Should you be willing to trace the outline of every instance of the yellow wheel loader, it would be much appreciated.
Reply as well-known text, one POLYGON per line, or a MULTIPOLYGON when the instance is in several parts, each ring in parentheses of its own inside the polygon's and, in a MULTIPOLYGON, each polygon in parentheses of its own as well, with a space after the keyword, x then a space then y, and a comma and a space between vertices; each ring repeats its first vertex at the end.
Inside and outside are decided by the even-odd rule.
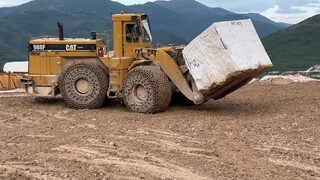
POLYGON ((21 80, 24 84, 27 92, 39 96, 49 96, 54 97, 61 94, 66 104, 70 107, 78 109, 88 108, 88 109, 101 107, 105 101, 118 98, 123 98, 125 104, 131 111, 143 113, 154 113, 165 111, 169 106, 173 93, 181 93, 188 99, 196 104, 200 104, 212 98, 218 99, 223 97, 252 79, 253 74, 236 80, 238 82, 229 81, 226 86, 217 85, 215 90, 208 92, 199 90, 196 85, 196 82, 190 74, 190 67, 186 62, 182 54, 183 46, 172 46, 152 48, 152 37, 149 20, 147 14, 126 14, 122 13, 112 15, 113 25, 113 51, 109 51, 108 42, 108 36, 93 32, 90 39, 70 38, 64 38, 63 29, 62 25, 58 22, 59 32, 59 38, 40 37, 31 39, 29 43, 29 73, 21 80))

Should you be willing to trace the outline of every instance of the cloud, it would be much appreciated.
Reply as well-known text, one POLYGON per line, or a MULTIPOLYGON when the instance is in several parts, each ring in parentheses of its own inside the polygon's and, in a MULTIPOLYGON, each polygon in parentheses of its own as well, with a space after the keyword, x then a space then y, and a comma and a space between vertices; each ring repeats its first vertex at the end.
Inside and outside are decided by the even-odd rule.
POLYGON ((294 7, 299 7, 304 6, 310 4, 315 4, 320 3, 320 0, 265 0, 267 1, 259 0, 243 0, 240 2, 237 0, 227 0, 229 1, 223 0, 196 0, 202 3, 211 7, 221 7, 234 12, 263 12, 269 9, 274 7, 275 5, 279 7, 277 11, 278 11, 279 14, 296 13, 303 13, 303 10, 295 9, 291 8, 294 7))
POLYGON ((18 5, 17 4, 5 2, 0 2, 0 8, 3 7, 10 7, 18 5))
POLYGON ((309 6, 313 4, 320 4, 320 1, 318 0, 302 0, 304 1, 298 0, 279 0, 279 3, 276 5, 279 5, 280 9, 277 12, 277 13, 282 14, 301 14, 308 13, 310 10, 309 6), (305 8, 299 8, 301 7, 307 7, 305 8))
POLYGON ((293 24, 297 23, 307 18, 315 15, 320 13, 320 0, 265 0, 267 1, 259 0, 243 0, 240 2, 237 0, 227 0, 229 1, 221 0, 196 0, 208 6, 213 7, 221 7, 228 10, 235 12, 241 13, 250 12, 260 13, 265 16, 275 21, 280 22, 285 22, 293 24))
POLYGON ((213 7, 221 7, 234 12, 246 12, 257 11, 255 12, 263 11, 273 6, 272 0, 271 1, 267 1, 247 0, 243 0, 240 2, 237 0, 227 0, 229 1, 223 0, 196 0, 208 6, 213 7))
POLYGON ((291 9, 289 10, 281 10, 280 6, 279 5, 275 5, 271 8, 270 8, 263 12, 261 14, 277 22, 285 22, 293 24, 295 24, 304 20, 309 17, 313 16, 319 13, 320 7, 320 2, 318 1, 319 2, 306 4, 299 6, 292 6, 287 9, 291 9))
POLYGON ((10 7, 19 5, 23 3, 25 3, 30 1, 32 0, 0 0, 0 7, 10 7))
POLYGON ((152 2, 156 0, 113 0, 111 1, 115 1, 125 5, 139 4, 143 4, 147 2, 148 1, 152 1, 152 2))
POLYGON ((294 7, 289 7, 291 8, 284 8, 286 9, 282 8, 278 8, 276 12, 279 14, 300 14, 305 13, 308 11, 292 8, 294 7))

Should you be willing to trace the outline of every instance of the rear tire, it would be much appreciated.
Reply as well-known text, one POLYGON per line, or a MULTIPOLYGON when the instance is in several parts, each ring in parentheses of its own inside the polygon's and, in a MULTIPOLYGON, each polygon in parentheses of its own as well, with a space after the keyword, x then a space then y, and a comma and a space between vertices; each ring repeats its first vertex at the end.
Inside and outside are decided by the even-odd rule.
POLYGON ((61 75, 59 79, 59 88, 65 102, 68 106, 77 109, 93 109, 100 108, 103 104, 106 99, 107 95, 108 85, 108 77, 105 71, 98 65, 91 63, 78 63, 67 68, 61 75))
POLYGON ((127 108, 134 112, 145 113, 155 113, 165 111, 168 107, 170 103, 172 94, 171 89, 170 83, 168 78, 160 68, 156 66, 140 66, 131 70, 127 75, 125 79, 123 88, 124 100, 125 105, 126 104, 127 108))

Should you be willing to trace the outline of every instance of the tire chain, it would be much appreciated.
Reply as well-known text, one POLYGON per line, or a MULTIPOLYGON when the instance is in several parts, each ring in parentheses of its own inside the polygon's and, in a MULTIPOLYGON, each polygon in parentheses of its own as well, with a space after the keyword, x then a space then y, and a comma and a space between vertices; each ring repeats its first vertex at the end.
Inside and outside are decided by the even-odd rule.
POLYGON ((72 108, 79 109, 93 109, 101 107, 106 98, 108 87, 108 77, 104 70, 99 66, 95 64, 91 63, 78 63, 69 67, 63 72, 59 78, 59 88, 64 99, 67 105, 72 108), (87 79, 92 85, 91 89, 88 94, 82 94, 78 93, 74 86, 76 81, 81 78, 87 79))
POLYGON ((131 111, 143 113, 154 113, 161 112, 166 110, 170 103, 172 94, 171 89, 170 83, 168 78, 163 71, 161 71, 159 67, 155 66, 140 66, 131 70, 127 75, 124 84, 123 93, 124 91, 124 101, 126 105, 131 111), (132 90, 135 84, 140 84, 146 89, 147 93, 147 100, 140 104, 134 101, 131 97, 132 90))

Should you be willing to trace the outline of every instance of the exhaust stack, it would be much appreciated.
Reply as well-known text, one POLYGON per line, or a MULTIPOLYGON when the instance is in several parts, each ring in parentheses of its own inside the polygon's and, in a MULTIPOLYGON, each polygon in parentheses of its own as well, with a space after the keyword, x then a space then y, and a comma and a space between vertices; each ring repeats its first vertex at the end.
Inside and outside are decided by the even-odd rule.
POLYGON ((63 27, 61 23, 59 22, 57 23, 59 30, 59 40, 64 40, 64 36, 63 27))

